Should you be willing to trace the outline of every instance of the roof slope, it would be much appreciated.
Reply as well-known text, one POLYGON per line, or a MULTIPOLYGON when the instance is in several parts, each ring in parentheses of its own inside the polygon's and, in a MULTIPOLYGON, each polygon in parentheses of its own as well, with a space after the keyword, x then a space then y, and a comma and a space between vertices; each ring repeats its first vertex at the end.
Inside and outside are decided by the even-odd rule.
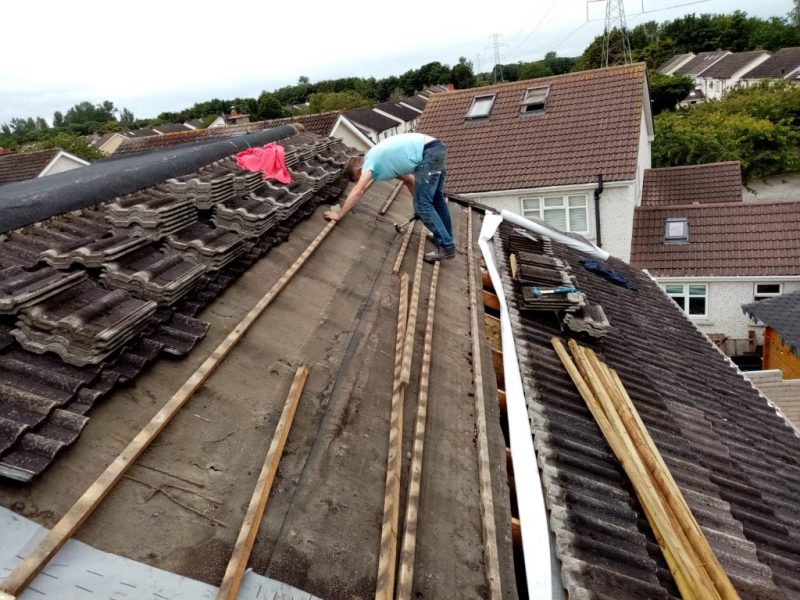
POLYGON ((454 194, 593 182, 602 173, 606 181, 632 180, 636 173, 646 76, 644 63, 581 72, 434 95, 430 99, 418 125, 418 131, 440 138, 446 143, 448 151, 447 191, 454 194), (527 87, 550 85, 545 113, 522 115, 519 108, 527 87), (474 97, 495 93, 496 99, 488 119, 466 121, 465 117, 474 97))
POLYGON ((674 56, 666 62, 657 68, 657 71, 664 73, 668 73, 677 67, 676 65, 680 64, 687 59, 695 55, 692 53, 686 53, 680 54, 674 56))
POLYGON ((783 78, 800 68, 800 47, 792 47, 780 49, 768 59, 744 75, 743 78, 749 79, 772 78, 783 78))
POLYGON ((692 76, 697 76, 703 74, 709 68, 731 52, 728 51, 712 51, 699 53, 696 57, 676 70, 674 73, 692 76))
MULTIPOLYGON (((552 241, 553 255, 567 262, 578 287, 590 303, 600 304, 610 324, 602 344, 586 342, 619 376, 710 543, 742 598, 795 598, 800 592, 800 479, 800 440, 790 427, 648 276, 613 257, 603 265, 626 277, 634 289, 624 288, 583 268, 580 253, 552 241)), ((640 505, 625 474, 552 347, 549 339, 566 336, 553 312, 522 312, 523 300, 520 288, 510 279, 508 236, 512 228, 503 226, 494 247, 500 258, 505 293, 510 297, 515 340, 555 546, 560 561, 562 582, 570 598, 657 598, 680 597, 640 505)))
POLYGON ((61 151, 58 149, 53 149, 31 152, 10 153, 0 155, 0 185, 20 181, 36 178, 44 169, 56 156, 61 151))
POLYGON ((415 96, 404 98, 399 101, 406 104, 407 104, 421 111, 424 110, 427 103, 427 99, 423 96, 415 95, 415 96))
POLYGON ((769 51, 760 50, 740 52, 729 54, 701 73, 703 77, 719 79, 728 79, 745 67, 753 61, 764 55, 769 55, 769 51))
POLYGON ((767 298, 741 307, 746 314, 761 321, 773 329, 780 336, 784 343, 796 353, 800 354, 800 290, 771 298, 767 298))
POLYGON ((376 105, 375 109, 385 112, 405 121, 411 121, 419 117, 419 113, 411 109, 396 102, 384 102, 376 105))
POLYGON ((649 169, 645 170, 642 191, 642 206, 657 206, 699 203, 742 202, 742 190, 741 169, 739 161, 729 161, 709 164, 649 169))
POLYGON ((393 119, 376 112, 370 108, 356 108, 344 111, 344 116, 355 123, 372 131, 379 133, 392 128, 396 127, 400 124, 393 119))
POLYGON ((741 276, 800 275, 800 202, 727 203, 671 206, 642 206, 635 209, 632 239, 631 264, 648 270, 654 276, 741 276), (664 243, 666 218, 687 218, 689 237, 688 244, 664 243))

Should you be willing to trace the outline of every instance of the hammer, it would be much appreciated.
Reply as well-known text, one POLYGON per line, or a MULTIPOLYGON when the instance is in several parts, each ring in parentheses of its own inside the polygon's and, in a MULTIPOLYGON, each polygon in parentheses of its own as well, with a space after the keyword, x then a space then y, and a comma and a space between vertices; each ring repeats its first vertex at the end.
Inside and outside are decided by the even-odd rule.
POLYGON ((394 227, 397 233, 401 234, 405 232, 406 227, 413 222, 420 218, 415 214, 406 221, 407 222, 401 223, 393 223, 394 227))
POLYGON ((565 294, 577 292, 577 288, 573 287, 558 287, 550 289, 541 289, 537 287, 534 287, 530 290, 534 297, 540 297, 544 295, 555 294, 565 294))

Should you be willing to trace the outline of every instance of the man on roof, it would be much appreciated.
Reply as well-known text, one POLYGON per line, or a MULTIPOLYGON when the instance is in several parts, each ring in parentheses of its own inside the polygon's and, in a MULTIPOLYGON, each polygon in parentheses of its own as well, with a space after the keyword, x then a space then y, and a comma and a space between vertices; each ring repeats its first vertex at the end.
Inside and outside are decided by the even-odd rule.
POLYGON ((414 213, 425 225, 432 234, 431 238, 437 249, 424 255, 424 259, 430 263, 454 257, 455 253, 450 213, 444 194, 446 167, 446 148, 442 141, 422 133, 406 133, 387 138, 369 150, 363 159, 359 157, 351 159, 346 166, 348 177, 357 183, 348 195, 341 210, 337 212, 330 210, 325 212, 325 219, 340 221, 362 197, 372 180, 388 180, 396 178, 403 182, 413 196, 414 213))

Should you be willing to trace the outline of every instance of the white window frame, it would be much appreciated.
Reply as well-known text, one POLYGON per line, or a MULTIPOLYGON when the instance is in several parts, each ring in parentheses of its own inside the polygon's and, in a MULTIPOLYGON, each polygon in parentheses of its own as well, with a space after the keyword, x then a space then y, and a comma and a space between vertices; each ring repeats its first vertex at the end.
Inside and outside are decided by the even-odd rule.
POLYGON ((705 283, 687 283, 671 282, 660 284, 664 291, 689 318, 694 319, 708 319, 709 303, 710 298, 709 289, 709 284, 705 283), (689 299, 693 297, 696 298, 701 297, 705 299, 703 314, 691 314, 689 307, 690 306, 689 299), (683 301, 683 306, 675 299, 680 297, 683 301), (698 288, 703 288, 703 294, 698 294, 698 288), (680 287, 680 291, 675 290, 680 287))
POLYGON ((689 242, 689 226, 687 218, 665 218, 665 236, 664 241, 668 244, 684 244, 689 242), (675 227, 675 226, 681 226, 679 233, 675 227))
POLYGON ((493 108, 494 103, 496 99, 496 94, 484 94, 473 97, 473 98, 465 118, 468 120, 481 119, 488 118, 493 108), (477 103, 478 103, 483 101, 489 101, 487 109, 476 114, 472 114, 477 103))
POLYGON ((564 211, 564 221, 566 224, 565 232, 577 233, 585 235, 589 233, 589 203, 587 194, 573 193, 565 193, 561 194, 555 193, 553 194, 547 194, 527 196, 520 197, 520 212, 525 217, 532 217, 549 224, 546 218, 546 212, 551 211, 564 211), (585 212, 585 230, 576 230, 572 228, 570 213, 570 208, 584 208, 585 212), (560 197, 562 201, 562 206, 546 206, 545 199, 552 200, 560 197), (570 199, 577 199, 580 198, 583 200, 583 206, 570 207, 570 199), (530 205, 534 202, 539 206, 534 208, 530 205))
POLYGON ((549 98, 550 85, 545 86, 531 87, 526 89, 521 103, 520 113, 523 115, 530 114, 541 114, 545 112, 548 96, 549 98))
POLYGON ((754 285, 754 301, 765 299, 782 295, 783 291, 783 287, 782 283, 778 282, 764 282, 760 283, 756 282, 754 285), (778 292, 769 292, 759 291, 759 286, 778 286, 778 292))

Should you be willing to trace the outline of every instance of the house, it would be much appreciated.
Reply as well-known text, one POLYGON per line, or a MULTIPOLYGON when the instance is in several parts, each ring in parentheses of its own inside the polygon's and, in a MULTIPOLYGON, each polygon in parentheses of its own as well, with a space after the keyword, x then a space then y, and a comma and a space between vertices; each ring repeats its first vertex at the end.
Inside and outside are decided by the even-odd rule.
MULTIPOLYGON (((744 313, 765 326, 763 342, 763 370, 777 369, 781 371, 785 380, 800 380, 800 290, 766 298, 741 306, 744 313)), ((797 389, 798 396, 800 399, 800 388, 797 389)))
POLYGON ((721 100, 733 89, 739 87, 742 76, 770 58, 771 53, 762 50, 732 53, 725 56, 695 78, 699 88, 707 99, 721 100))
POLYGON ((615 256, 629 258, 634 206, 639 204, 643 173, 650 165, 653 128, 645 64, 633 64, 432 95, 418 125, 418 131, 443 139, 448 149, 446 192, 486 206, 540 219, 564 231, 577 233, 598 244, 615 256))
POLYGON ((375 111, 371 108, 356 108, 343 111, 343 116, 348 120, 354 124, 375 144, 389 137, 402 133, 406 123, 400 118, 389 115, 384 112, 379 112, 375 111))
POLYGON ((197 128, 190 127, 184 124, 176 123, 167 123, 155 126, 151 129, 160 135, 164 135, 174 133, 184 132, 191 131, 197 128))
MULTIPOLYGON (((740 371, 709 341, 644 272, 611 256, 598 271, 586 244, 565 245, 540 230, 531 231, 485 218, 482 251, 500 302, 505 392, 510 427, 514 403, 519 405, 524 425, 530 424, 533 448, 531 496, 540 493, 541 510, 520 518, 523 546, 527 527, 536 534, 524 559, 535 569, 537 597, 583 598, 681 598, 647 522, 643 509, 611 448, 554 349, 551 340, 574 341, 597 352, 598 359, 616 372, 721 565, 741 598, 793 598, 800 592, 800 557, 797 541, 800 530, 800 506, 794 501, 800 492, 800 432, 746 380, 740 371), (581 292, 559 299, 560 312, 528 293, 530 286, 545 285, 566 275, 581 292), (551 589, 544 587, 552 564, 551 589)), ((515 475, 524 470, 512 445, 511 456, 515 475)))
POLYGON ((764 80, 782 80, 791 81, 797 83, 800 79, 800 47, 782 48, 776 52, 770 58, 744 74, 741 78, 744 85, 748 86, 755 85, 764 80))
POLYGON ((399 102, 393 102, 389 101, 374 105, 373 110, 381 114, 390 118, 401 120, 401 127, 398 133, 404 133, 416 131, 417 122, 421 112, 404 105, 399 102))
POLYGON ((646 172, 641 206, 635 209, 631 258, 631 265, 647 270, 700 330, 717 340, 728 355, 737 355, 751 351, 761 342, 763 326, 743 318, 740 309, 742 305, 800 289, 800 201, 742 201, 740 171, 737 164, 731 162, 650 170, 646 172))
POLYGON ((732 52, 720 50, 716 51, 701 52, 674 70, 672 74, 678 74, 688 76, 692 78, 698 83, 698 79, 702 73, 731 53, 732 52))
POLYGON ((402 105, 417 111, 421 114, 423 112, 427 102, 427 97, 420 95, 415 95, 410 97, 404 98, 397 102, 402 105))
POLYGON ((60 149, 52 149, 29 152, 22 152, 0 153, 0 185, 42 177, 82 167, 91 163, 60 149))
POLYGON ((190 129, 194 130, 203 128, 202 123, 202 119, 194 119, 187 121, 183 124, 190 129))
POLYGON ((676 55, 666 62, 657 68, 657 71, 668 76, 674 74, 677 69, 683 66, 697 56, 691 52, 690 53, 680 54, 676 55))

